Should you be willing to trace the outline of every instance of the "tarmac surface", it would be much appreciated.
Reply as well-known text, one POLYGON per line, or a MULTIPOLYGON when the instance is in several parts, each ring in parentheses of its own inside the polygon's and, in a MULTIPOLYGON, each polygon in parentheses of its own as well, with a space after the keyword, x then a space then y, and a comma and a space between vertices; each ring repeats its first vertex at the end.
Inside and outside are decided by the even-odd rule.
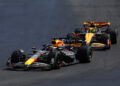
POLYGON ((65 67, 63 67, 59 70, 43 71, 39 70, 25 71, 19 71, 7 70, 5 66, 5 64, 12 51, 16 49, 24 49, 27 53, 31 52, 31 47, 34 46, 41 48, 43 44, 45 44, 49 43, 52 37, 64 37, 67 33, 71 32, 77 27, 82 27, 83 22, 86 21, 110 21, 111 23, 111 28, 117 28, 119 33, 120 32, 119 27, 120 29, 120 0, 0 0, 0 86, 55 86, 97 86, 120 86, 120 82, 119 84, 120 78, 120 48, 119 44, 120 40, 118 35, 118 44, 116 45, 112 45, 112 47, 110 50, 102 51, 94 51, 93 57, 94 57, 91 63, 85 64, 78 64, 65 67))

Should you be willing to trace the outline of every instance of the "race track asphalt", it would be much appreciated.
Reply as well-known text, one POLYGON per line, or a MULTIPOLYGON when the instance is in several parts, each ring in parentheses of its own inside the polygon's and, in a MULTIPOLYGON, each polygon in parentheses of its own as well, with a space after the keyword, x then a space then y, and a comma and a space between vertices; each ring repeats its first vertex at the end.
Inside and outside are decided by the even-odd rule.
POLYGON ((31 52, 31 47, 34 46, 41 48, 43 44, 49 43, 52 37, 64 37, 68 32, 72 32, 76 27, 82 27, 83 22, 86 21, 110 21, 111 23, 111 28, 117 28, 119 33, 120 32, 119 27, 120 29, 120 0, 0 0, 0 86, 55 86, 97 86, 108 86, 106 85, 113 86, 120 86, 119 79, 120 81, 120 67, 119 69, 120 61, 120 48, 119 44, 120 40, 118 35, 118 44, 116 45, 112 45, 112 47, 110 50, 102 51, 94 51, 93 57, 94 57, 91 63, 85 64, 78 64, 65 67, 63 67, 59 70, 43 71, 38 70, 28 71, 19 71, 7 70, 5 66, 5 63, 8 58, 14 49, 24 49, 27 53, 31 52))

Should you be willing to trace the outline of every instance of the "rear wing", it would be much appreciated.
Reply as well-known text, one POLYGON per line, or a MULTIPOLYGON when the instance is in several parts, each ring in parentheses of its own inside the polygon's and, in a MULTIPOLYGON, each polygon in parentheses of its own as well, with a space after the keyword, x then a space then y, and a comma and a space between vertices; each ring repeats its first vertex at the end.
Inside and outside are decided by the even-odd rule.
POLYGON ((91 22, 84 22, 84 27, 90 27, 92 24, 96 27, 101 28, 105 26, 108 26, 109 27, 111 23, 109 22, 93 22, 95 23, 91 22))

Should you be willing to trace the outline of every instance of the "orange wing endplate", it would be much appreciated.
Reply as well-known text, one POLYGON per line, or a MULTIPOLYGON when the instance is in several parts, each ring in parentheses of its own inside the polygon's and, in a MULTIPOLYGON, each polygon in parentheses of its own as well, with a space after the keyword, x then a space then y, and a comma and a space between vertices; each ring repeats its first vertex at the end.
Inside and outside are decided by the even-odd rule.
POLYGON ((110 25, 110 22, 93 22, 95 23, 91 22, 84 22, 84 25, 89 26, 91 26, 91 24, 95 24, 93 25, 97 27, 102 27, 108 25, 110 25))

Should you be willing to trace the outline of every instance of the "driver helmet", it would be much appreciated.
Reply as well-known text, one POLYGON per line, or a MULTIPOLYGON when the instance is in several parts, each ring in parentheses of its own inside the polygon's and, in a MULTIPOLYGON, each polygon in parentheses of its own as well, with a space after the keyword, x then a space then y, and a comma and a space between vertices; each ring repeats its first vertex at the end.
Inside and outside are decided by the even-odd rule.
POLYGON ((97 32, 96 31, 96 29, 94 28, 90 31, 93 33, 97 32))
POLYGON ((55 46, 64 46, 65 45, 63 41, 59 40, 52 40, 52 44, 55 46))
POLYGON ((97 33, 96 28, 91 28, 90 26, 89 31, 89 32, 94 33, 96 33, 96 31, 97 33))

